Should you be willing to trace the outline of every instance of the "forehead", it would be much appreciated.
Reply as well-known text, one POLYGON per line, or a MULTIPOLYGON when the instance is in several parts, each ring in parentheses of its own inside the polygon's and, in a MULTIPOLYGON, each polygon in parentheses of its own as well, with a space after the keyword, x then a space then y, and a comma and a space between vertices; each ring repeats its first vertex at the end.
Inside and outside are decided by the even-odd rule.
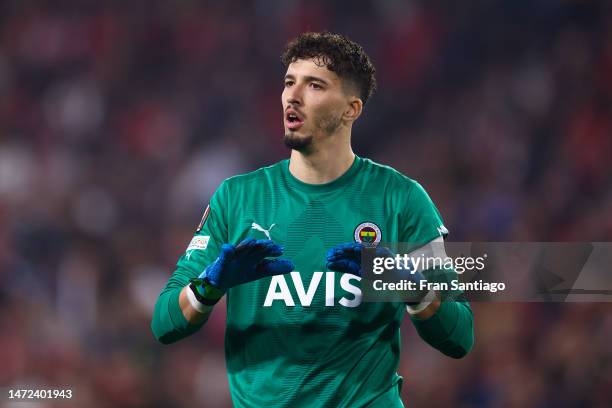
POLYGON ((286 76, 290 75, 296 78, 303 77, 315 77, 320 78, 330 83, 339 83, 340 79, 336 73, 328 69, 325 65, 317 64, 314 59, 299 59, 289 65, 287 69, 286 76))

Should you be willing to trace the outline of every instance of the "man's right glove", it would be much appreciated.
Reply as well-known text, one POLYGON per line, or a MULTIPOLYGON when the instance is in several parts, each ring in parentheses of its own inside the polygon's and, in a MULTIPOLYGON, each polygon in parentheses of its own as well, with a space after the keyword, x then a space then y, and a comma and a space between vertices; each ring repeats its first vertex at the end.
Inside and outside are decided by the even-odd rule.
POLYGON ((238 285, 270 276, 283 274, 291 272, 295 267, 292 261, 285 259, 265 259, 269 257, 277 257, 283 254, 283 248, 270 240, 256 240, 252 238, 247 238, 237 245, 229 244, 223 244, 217 259, 207 267, 196 279, 192 279, 190 286, 195 293, 198 300, 206 305, 213 305, 220 299, 227 290, 238 285))

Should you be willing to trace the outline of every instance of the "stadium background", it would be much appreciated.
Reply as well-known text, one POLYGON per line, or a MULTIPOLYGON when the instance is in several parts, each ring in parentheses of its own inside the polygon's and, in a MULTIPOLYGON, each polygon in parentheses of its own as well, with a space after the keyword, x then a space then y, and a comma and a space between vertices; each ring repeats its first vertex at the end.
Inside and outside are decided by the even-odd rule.
MULTIPOLYGON (((488 1, 276 1, 29 1, 5 0, 0 3, 0 300, 0 386, 19 383, 71 386, 84 407, 229 406, 223 349, 224 311, 219 306, 200 334, 168 347, 155 343, 149 328, 152 307, 159 291, 187 243, 213 190, 223 178, 286 158, 288 152, 280 143, 282 68, 278 59, 285 41, 301 31, 326 29, 344 33, 362 44, 378 66, 379 90, 354 128, 355 153, 391 165, 423 184, 438 206, 455 241, 610 241, 612 230, 612 3, 603 1, 540 0, 488 1)), ((407 320, 403 327, 403 351, 400 372, 405 378, 404 401, 411 407, 551 407, 610 406, 612 379, 612 321, 610 304, 480 304, 474 304, 477 343, 466 360, 450 360, 422 343, 407 320)))

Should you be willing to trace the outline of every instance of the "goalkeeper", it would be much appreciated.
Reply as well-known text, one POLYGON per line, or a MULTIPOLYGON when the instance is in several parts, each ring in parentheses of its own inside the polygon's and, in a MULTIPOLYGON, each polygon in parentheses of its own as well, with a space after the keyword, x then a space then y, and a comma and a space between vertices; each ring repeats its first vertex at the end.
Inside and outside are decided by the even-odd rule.
MULTIPOLYGON (((195 333, 207 320, 219 299, 225 295, 227 311, 226 334, 226 362, 233 405, 242 407, 403 407, 400 393, 403 379, 397 372, 400 356, 400 326, 406 312, 423 340, 449 357, 462 358, 473 346, 473 319, 470 305, 460 297, 446 302, 443 294, 414 292, 411 301, 363 302, 360 253, 364 246, 375 247, 381 242, 411 242, 422 252, 435 251, 447 233, 438 211, 421 185, 391 168, 354 155, 351 146, 351 130, 376 86, 374 67, 362 47, 340 35, 325 33, 304 33, 289 43, 281 59, 287 70, 281 97, 284 119, 284 143, 292 151, 289 159, 253 172, 226 179, 216 190, 192 239, 156 303, 151 327, 156 338, 166 345, 195 333)), ((453 271, 418 271, 406 274, 407 279, 452 279, 453 271)))

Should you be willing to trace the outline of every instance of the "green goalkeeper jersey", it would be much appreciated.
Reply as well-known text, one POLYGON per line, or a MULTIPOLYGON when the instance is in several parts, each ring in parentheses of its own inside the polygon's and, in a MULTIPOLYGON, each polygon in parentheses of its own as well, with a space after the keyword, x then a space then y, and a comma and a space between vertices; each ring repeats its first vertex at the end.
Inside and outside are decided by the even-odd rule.
MULTIPOLYGON (((178 306, 178 294, 191 278, 196 277, 217 258, 222 243, 238 243, 248 237, 273 240, 285 247, 283 258, 292 259, 296 266, 295 271, 289 274, 265 278, 232 288, 226 293, 227 315, 225 342, 226 361, 233 404, 238 407, 322 407, 403 406, 398 394, 402 379, 397 373, 400 354, 400 325, 406 308, 403 303, 381 302, 377 303, 363 302, 359 278, 353 275, 331 272, 326 269, 326 251, 339 244, 354 241, 370 243, 385 242, 427 243, 446 233, 437 209, 421 186, 393 169, 356 156, 354 163, 341 177, 327 184, 315 185, 303 183, 290 174, 288 160, 225 180, 216 191, 194 237, 158 300, 153 321, 153 332, 163 343, 170 343, 195 332, 199 327, 187 324, 178 306)), ((424 321, 413 320, 421 337, 450 356, 458 345, 469 350, 472 334, 471 311, 466 302, 443 302, 435 317, 424 321)))

